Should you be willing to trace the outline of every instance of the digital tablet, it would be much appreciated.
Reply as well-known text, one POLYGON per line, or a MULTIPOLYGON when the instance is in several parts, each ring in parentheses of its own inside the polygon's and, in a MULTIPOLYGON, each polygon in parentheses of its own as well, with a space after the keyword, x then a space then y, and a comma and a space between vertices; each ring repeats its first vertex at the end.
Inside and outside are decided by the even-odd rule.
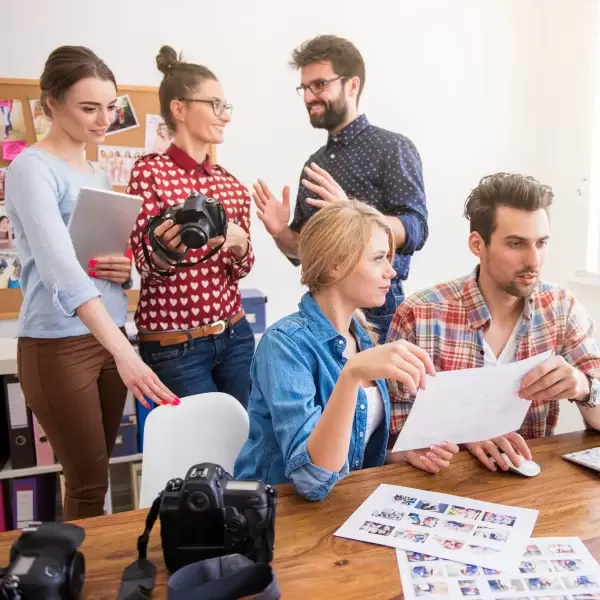
POLYGON ((140 211, 143 200, 137 196, 116 192, 111 190, 84 188, 80 190, 75 206, 68 223, 68 230, 79 262, 87 273, 90 259, 105 255, 124 255, 128 247, 129 239, 140 211))

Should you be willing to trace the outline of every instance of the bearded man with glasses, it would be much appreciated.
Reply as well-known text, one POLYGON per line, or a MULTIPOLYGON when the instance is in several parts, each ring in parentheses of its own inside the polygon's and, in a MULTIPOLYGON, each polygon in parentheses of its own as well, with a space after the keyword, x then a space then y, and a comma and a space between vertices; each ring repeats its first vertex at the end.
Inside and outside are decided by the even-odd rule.
POLYGON ((414 144, 405 136, 371 125, 365 115, 359 113, 358 106, 365 82, 365 65, 360 52, 350 41, 331 35, 322 35, 305 42, 293 52, 291 65, 301 71, 301 83, 297 88, 298 94, 303 97, 312 126, 328 132, 327 143, 308 158, 303 168, 292 222, 288 225, 291 214, 289 186, 284 187, 281 200, 274 195, 264 181, 259 179, 254 186, 253 196, 259 217, 279 248, 297 266, 297 245, 299 232, 311 216, 320 208, 332 202, 352 197, 374 206, 385 215, 394 233, 396 249, 393 266, 396 273, 383 306, 365 311, 367 317, 378 329, 380 341, 384 342, 393 314, 404 298, 403 282, 407 279, 412 255, 423 247, 428 236, 427 211, 420 156, 414 144))

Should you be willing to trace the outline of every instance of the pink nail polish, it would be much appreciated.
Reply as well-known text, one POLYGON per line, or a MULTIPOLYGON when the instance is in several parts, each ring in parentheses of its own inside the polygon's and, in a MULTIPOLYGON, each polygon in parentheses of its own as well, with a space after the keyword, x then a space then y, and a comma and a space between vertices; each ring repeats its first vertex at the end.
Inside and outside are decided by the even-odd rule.
POLYGON ((98 259, 90 259, 89 263, 89 267, 91 268, 95 267, 98 261, 96 260, 98 259))
POLYGON ((97 275, 95 271, 89 271, 88 275, 89 274, 92 277, 97 277, 97 275))

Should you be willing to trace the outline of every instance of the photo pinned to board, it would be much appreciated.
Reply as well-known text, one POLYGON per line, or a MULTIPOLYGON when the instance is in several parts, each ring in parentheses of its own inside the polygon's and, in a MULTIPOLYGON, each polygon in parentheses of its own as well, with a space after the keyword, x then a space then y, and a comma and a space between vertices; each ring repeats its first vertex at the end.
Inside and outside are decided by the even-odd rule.
POLYGON ((136 161, 146 153, 144 148, 134 147, 98 145, 98 164, 105 172, 111 186, 127 186, 130 180, 131 172, 136 161))
POLYGON ((29 103, 33 121, 34 129, 36 136, 36 141, 40 141, 44 139, 50 130, 51 120, 44 112, 42 104, 40 99, 35 99, 29 98, 29 103))
POLYGON ((451 598, 475 597, 480 600, 600 600, 600 566, 579 538, 535 538, 526 547, 535 546, 535 557, 527 556, 527 550, 522 554, 520 571, 507 573, 442 559, 435 562, 417 560, 424 556, 397 549, 396 554, 404 592, 405 600, 414 600, 430 588, 446 590, 442 595, 451 598), (552 557, 557 547, 571 549, 573 556, 567 559, 552 557), (418 590, 414 580, 418 580, 418 590), (446 574, 441 571, 442 566, 446 574))
POLYGON ((500 505, 444 494, 385 484, 381 484, 333 535, 397 548, 505 572, 518 573, 519 565, 528 545, 538 513, 534 510, 500 505), (395 520, 401 513, 405 513, 403 520, 395 520))
POLYGON ((174 140, 174 136, 170 132, 162 116, 153 114, 146 114, 145 145, 146 153, 154 153, 163 154, 174 140))
POLYGON ((21 100, 17 99, 0 99, 0 142, 15 141, 26 141, 27 139, 25 122, 23 108, 21 100))
POLYGON ((7 169, 5 166, 4 168, 0 168, 0 203, 1 205, 4 201, 5 195, 5 181, 7 169))
POLYGON ((107 136, 123 132, 140 126, 131 100, 129 95, 118 96, 116 101, 115 114, 113 121, 110 125, 106 133, 107 136))

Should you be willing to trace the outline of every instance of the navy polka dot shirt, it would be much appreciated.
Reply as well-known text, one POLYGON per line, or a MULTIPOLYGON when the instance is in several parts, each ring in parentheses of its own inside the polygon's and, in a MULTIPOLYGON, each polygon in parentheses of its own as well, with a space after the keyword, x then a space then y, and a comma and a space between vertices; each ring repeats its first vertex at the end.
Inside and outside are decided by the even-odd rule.
MULTIPOLYGON (((329 136, 328 142, 308 159, 305 166, 314 162, 326 170, 344 190, 346 194, 372 205, 386 215, 399 217, 405 227, 406 239, 404 246, 397 249, 393 267, 397 272, 397 283, 401 290, 401 282, 408 277, 411 255, 422 248, 428 238, 427 211, 420 156, 414 144, 405 136, 371 125, 365 115, 361 115, 334 136, 329 136)), ((291 229, 298 232, 317 209, 306 202, 307 198, 315 197, 314 193, 300 183, 291 229)), ((303 170, 301 179, 306 178, 303 170)))

